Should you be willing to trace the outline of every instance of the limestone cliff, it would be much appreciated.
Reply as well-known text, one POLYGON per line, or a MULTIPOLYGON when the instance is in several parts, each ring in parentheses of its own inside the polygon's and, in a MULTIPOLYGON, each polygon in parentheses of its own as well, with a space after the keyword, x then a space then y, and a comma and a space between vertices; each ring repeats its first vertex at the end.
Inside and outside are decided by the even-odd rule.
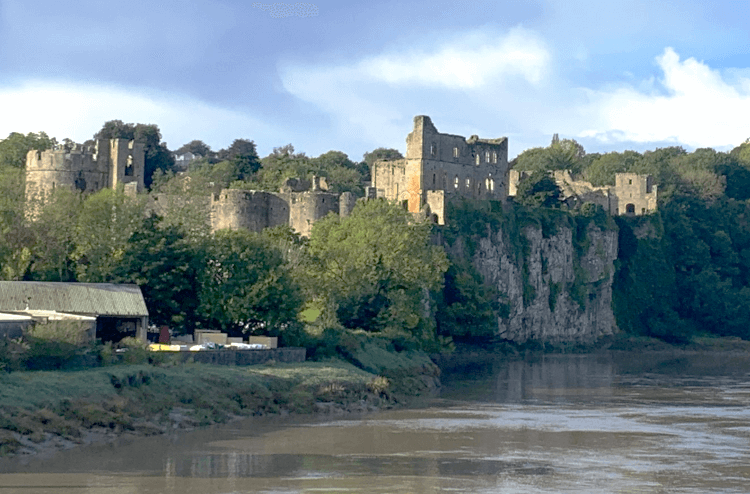
POLYGON ((513 249, 500 230, 478 239, 471 262, 487 283, 496 287, 504 303, 509 306, 509 316, 498 318, 498 335, 504 339, 521 342, 531 339, 552 342, 590 341, 617 330, 612 307, 612 284, 615 260, 618 252, 617 231, 600 229, 592 223, 584 230, 585 234, 576 244, 573 226, 559 226, 553 234, 545 237, 540 226, 528 226, 520 230, 522 249, 513 249))

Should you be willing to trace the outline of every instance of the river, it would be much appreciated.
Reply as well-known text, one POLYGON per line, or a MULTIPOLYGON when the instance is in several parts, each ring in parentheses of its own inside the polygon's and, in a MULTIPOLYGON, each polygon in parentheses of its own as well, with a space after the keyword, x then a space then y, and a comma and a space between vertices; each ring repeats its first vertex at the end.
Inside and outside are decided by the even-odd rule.
POLYGON ((297 417, 245 420, 225 426, 158 437, 124 440, 116 444, 91 446, 62 452, 50 459, 0 463, 0 493, 99 494, 327 493, 331 492, 376 493, 533 493, 548 492, 593 493, 750 493, 750 355, 714 353, 690 354, 607 353, 594 355, 553 355, 474 368, 445 376, 443 393, 426 407, 339 418, 297 417))

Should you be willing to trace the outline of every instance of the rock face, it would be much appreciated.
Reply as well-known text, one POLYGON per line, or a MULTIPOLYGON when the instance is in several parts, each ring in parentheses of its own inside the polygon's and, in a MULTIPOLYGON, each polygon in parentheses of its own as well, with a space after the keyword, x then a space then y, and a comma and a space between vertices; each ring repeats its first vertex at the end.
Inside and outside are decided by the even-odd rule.
POLYGON ((550 342, 571 342, 590 341, 617 330, 612 304, 612 284, 618 248, 616 230, 602 230, 591 224, 586 231, 586 239, 577 249, 573 242, 573 231, 568 227, 559 227, 554 235, 545 239, 539 227, 526 227, 521 231, 525 238, 524 254, 516 255, 504 239, 502 232, 493 232, 490 236, 479 239, 472 262, 486 282, 496 287, 503 302, 509 305, 509 317, 498 319, 498 335, 504 339, 521 342, 531 339, 550 342))

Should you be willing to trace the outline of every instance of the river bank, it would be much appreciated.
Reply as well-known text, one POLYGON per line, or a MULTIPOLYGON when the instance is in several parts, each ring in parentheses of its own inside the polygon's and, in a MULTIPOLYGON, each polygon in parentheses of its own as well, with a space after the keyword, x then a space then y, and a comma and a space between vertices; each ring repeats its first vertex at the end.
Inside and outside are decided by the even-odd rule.
POLYGON ((372 372, 339 360, 241 367, 228 367, 194 363, 159 365, 120 365, 73 371, 14 372, 4 375, 0 387, 0 456, 45 456, 60 450, 97 442, 109 442, 124 436, 147 436, 223 423, 242 417, 295 414, 340 414, 380 410, 402 406, 418 396, 432 393, 439 385, 439 370, 423 355, 402 356, 395 365, 372 372))

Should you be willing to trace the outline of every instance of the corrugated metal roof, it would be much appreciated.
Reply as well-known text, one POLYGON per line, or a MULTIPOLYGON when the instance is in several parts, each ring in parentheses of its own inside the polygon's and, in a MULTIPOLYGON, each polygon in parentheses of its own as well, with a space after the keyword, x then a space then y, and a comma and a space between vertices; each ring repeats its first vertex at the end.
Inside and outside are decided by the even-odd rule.
POLYGON ((136 285, 96 283, 24 282, 0 281, 0 311, 49 310, 81 314, 90 314, 112 316, 127 316, 136 317, 149 316, 140 288, 136 285))

